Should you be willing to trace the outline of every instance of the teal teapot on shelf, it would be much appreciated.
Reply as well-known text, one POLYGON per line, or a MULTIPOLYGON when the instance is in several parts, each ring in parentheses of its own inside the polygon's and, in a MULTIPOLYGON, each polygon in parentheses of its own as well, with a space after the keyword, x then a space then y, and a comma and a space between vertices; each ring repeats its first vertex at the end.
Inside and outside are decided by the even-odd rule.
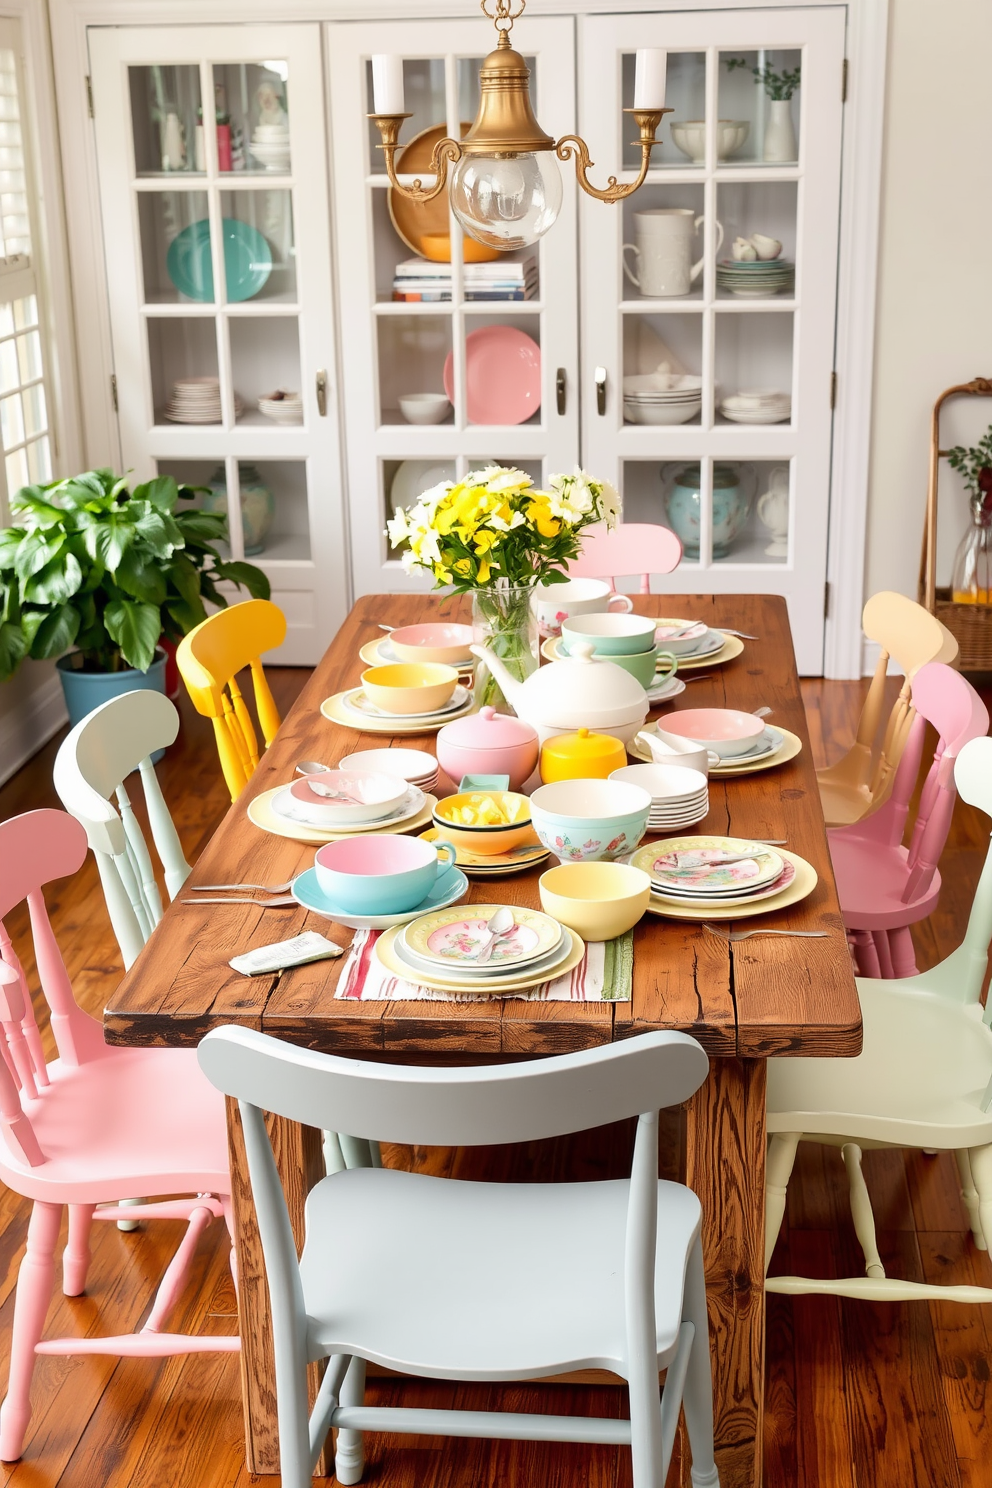
MULTIPOLYGON (((240 466, 240 503, 245 557, 251 557, 263 553, 275 513, 275 495, 265 483, 255 465, 242 462, 240 466)), ((228 502, 225 467, 220 464, 209 479, 209 494, 204 497, 202 505, 204 511, 228 513, 228 502)))
MULTIPOLYGON (((716 462, 713 471, 712 510, 712 554, 717 560, 730 554, 750 518, 756 482, 755 473, 749 465, 730 462, 716 462)), ((665 502, 669 523, 681 540, 687 557, 698 558, 700 550, 700 502, 701 468, 697 461, 661 471, 661 477, 665 492, 665 502)))

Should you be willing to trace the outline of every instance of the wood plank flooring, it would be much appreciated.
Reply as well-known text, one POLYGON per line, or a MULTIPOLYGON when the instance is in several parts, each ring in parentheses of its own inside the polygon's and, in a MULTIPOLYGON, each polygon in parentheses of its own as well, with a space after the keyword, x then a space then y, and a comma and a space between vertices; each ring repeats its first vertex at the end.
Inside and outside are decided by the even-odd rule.
MULTIPOLYGON (((943 1304, 899 1305, 771 1296, 769 1310, 765 1488, 987 1488, 991 1480, 992 1322, 984 1309, 943 1304)), ((0 1466, 0 1484, 23 1488, 243 1488, 251 1480, 243 1468, 237 1362, 226 1355, 156 1361, 121 1361, 108 1358, 38 1359, 33 1392, 35 1411, 21 1463, 0 1466)), ((629 1455, 611 1448, 370 1436, 367 1482, 377 1488, 578 1488, 630 1488, 629 1455)), ((972 1247, 951 1161, 891 1153, 865 1153, 865 1173, 876 1209, 883 1261, 908 1278, 992 1285, 992 1264, 972 1247)), ((138 1326, 182 1228, 163 1223, 128 1235, 99 1224, 86 1297, 53 1299, 48 1334, 120 1331, 138 1326)), ((773 1269, 816 1274, 855 1274, 860 1268, 839 1153, 803 1145, 773 1269)), ((610 1176, 629 1160, 630 1130, 625 1124, 578 1148, 562 1141, 480 1150, 396 1149, 386 1159, 432 1172, 523 1181, 610 1176)), ((89 860, 77 877, 54 885, 47 896, 51 915, 79 1000, 96 1015, 122 971, 94 865, 89 860)), ((183 705, 183 730, 158 770, 189 859, 194 859, 228 807, 208 723, 183 705)), ((379 1380, 369 1386, 375 1403, 397 1403, 609 1414, 625 1413, 622 1391, 605 1387, 461 1387, 379 1380)), ((986 820, 959 803, 943 865, 944 891, 939 910, 916 936, 920 966, 934 964, 960 939, 989 836, 986 820)), ((233 1332, 236 1316, 223 1227, 217 1224, 201 1242, 190 1288, 172 1325, 194 1331, 233 1332)), ((853 735, 863 685, 808 681, 804 693, 817 763, 838 757, 853 735)), ((26 1231, 28 1204, 0 1186, 0 1379, 5 1379, 15 1280, 26 1231)), ((56 739, 0 790, 0 818, 58 802, 50 785, 56 739)), ((269 675, 284 711, 307 678, 303 670, 273 669, 269 675)), ((485 1276, 512 1280, 513 1258, 494 1268, 488 1260, 485 1276)), ((14 913, 7 926, 23 950, 25 920, 14 913)))

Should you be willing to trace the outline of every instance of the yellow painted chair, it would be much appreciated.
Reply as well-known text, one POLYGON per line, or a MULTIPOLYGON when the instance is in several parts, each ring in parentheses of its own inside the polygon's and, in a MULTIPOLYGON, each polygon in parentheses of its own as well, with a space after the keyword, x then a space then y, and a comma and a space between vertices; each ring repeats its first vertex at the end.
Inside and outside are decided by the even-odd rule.
POLYGON ((251 599, 215 613, 182 638, 176 653, 178 667, 197 712, 212 719, 222 769, 233 801, 237 799, 259 762, 257 735, 237 682, 237 672, 250 665, 256 709, 266 747, 272 742, 281 720, 263 671, 260 655, 281 645, 286 635, 286 618, 278 606, 267 600, 251 599))

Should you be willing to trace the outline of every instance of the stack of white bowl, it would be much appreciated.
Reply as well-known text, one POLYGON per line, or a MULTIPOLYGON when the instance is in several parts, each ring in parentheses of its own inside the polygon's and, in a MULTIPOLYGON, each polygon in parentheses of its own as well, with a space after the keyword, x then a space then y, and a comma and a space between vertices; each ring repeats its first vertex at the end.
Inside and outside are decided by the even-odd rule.
POLYGON ((737 393, 726 398, 720 406, 720 410, 725 417, 733 422, 745 424, 768 424, 781 422, 791 417, 791 395, 783 391, 771 389, 742 389, 737 393))
POLYGON ((708 778, 700 771, 688 767, 653 764, 638 764, 623 767, 611 773, 610 779, 636 785, 648 791, 652 799, 647 828, 648 832, 668 833, 683 830, 704 820, 709 811, 708 778))
MULTIPOLYGON (((219 423, 221 419, 221 400, 219 378, 211 376, 181 379, 173 383, 169 400, 164 410, 165 418, 170 421, 191 424, 219 423)), ((235 393, 235 414, 239 417, 244 405, 235 393)))
POLYGON ((258 407, 262 414, 273 421, 282 424, 301 424, 303 420, 302 398, 300 393, 280 389, 272 393, 259 397, 258 407))
POLYGON ((643 424, 670 425, 685 423, 700 413, 702 398, 702 378, 694 374, 680 373, 659 370, 651 373, 626 375, 623 380, 623 396, 624 416, 626 421, 643 424))
POLYGON ((289 129, 287 124, 258 124, 253 132, 250 148, 252 154, 269 172, 284 173, 288 172, 290 164, 290 152, 289 129))
POLYGON ((393 748, 362 751, 342 758, 339 764, 340 770, 379 772, 398 776, 425 792, 432 792, 437 783, 439 772, 438 760, 432 755, 422 750, 393 748))

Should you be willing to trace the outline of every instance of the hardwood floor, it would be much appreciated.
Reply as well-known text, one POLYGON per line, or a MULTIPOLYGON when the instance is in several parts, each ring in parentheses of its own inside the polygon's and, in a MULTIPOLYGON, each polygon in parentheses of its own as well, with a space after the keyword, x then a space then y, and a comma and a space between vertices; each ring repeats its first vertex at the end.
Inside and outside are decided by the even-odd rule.
MULTIPOLYGON (((985 1309, 944 1304, 887 1305, 770 1296, 765 1481, 770 1488, 989 1488, 992 1325, 985 1309)), ((22 1488, 240 1488, 251 1480, 242 1465, 237 1361, 221 1355, 157 1361, 38 1358, 33 1393, 35 1408, 23 1461, 0 1467, 0 1483, 22 1488)), ((380 1488, 532 1488, 630 1488, 629 1455, 616 1449, 371 1436, 366 1481, 380 1488)), ((992 1264, 971 1243, 951 1161, 884 1152, 865 1154, 865 1173, 877 1212, 882 1260, 907 1278, 992 1284, 992 1264)), ((128 1235, 99 1224, 87 1296, 53 1299, 47 1333, 123 1331, 138 1325, 181 1231, 178 1225, 164 1223, 128 1235)), ((804 1144, 790 1190, 789 1208, 772 1269, 828 1275, 860 1271, 840 1154, 804 1144)), ((481 1150, 398 1150, 386 1158, 432 1172, 531 1180, 609 1176, 628 1160, 630 1131, 622 1125, 579 1147, 561 1141, 481 1150)), ((96 1016, 121 970, 94 865, 90 859, 76 877, 54 885, 47 895, 51 915, 79 1000, 96 1016)), ((195 857, 228 808, 208 722, 184 706, 181 735, 158 769, 188 857, 195 857)), ((409 1403, 616 1414, 624 1411, 622 1391, 603 1387, 471 1388, 380 1380, 369 1387, 375 1403, 409 1403)), ((944 889, 939 910, 916 936, 921 967, 945 956, 961 935, 988 840, 988 822, 959 803, 943 865, 944 889)), ((200 1244, 190 1288, 173 1326, 194 1331, 233 1332, 236 1314, 223 1227, 217 1223, 200 1244)), ((862 685, 810 681, 803 685, 817 763, 837 757, 851 739, 863 691, 862 685)), ((16 1275, 26 1232, 28 1204, 0 1187, 0 1351, 7 1355, 16 1275)), ((0 790, 0 818, 58 802, 50 785, 56 739, 0 790)), ((273 690, 284 711, 306 679, 302 670, 272 669, 273 690)), ((6 923, 23 950, 25 920, 18 911, 6 923)), ((498 1279, 504 1268, 486 1258, 487 1273, 498 1279)))

